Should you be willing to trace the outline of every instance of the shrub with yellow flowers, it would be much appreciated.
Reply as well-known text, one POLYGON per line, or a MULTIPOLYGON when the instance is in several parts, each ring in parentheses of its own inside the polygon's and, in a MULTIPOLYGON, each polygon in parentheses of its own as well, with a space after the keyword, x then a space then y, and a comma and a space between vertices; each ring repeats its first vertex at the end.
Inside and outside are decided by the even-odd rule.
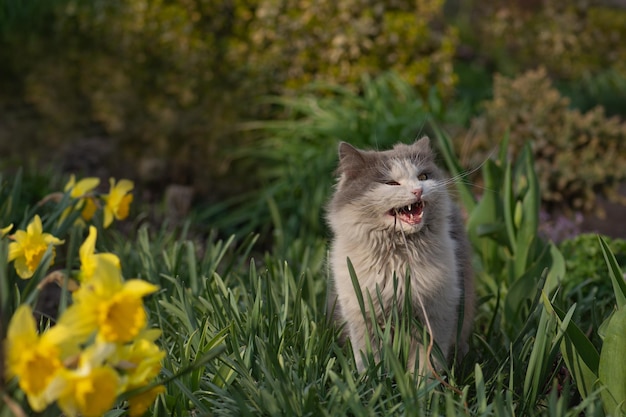
MULTIPOLYGON (((47 275, 56 277, 71 293, 71 304, 60 313, 57 320, 46 325, 37 322, 31 306, 32 299, 26 291, 20 294, 20 302, 11 316, 3 345, 5 379, 11 384, 13 380, 25 395, 27 403, 35 413, 56 406, 66 416, 100 416, 117 406, 131 416, 142 416, 165 387, 155 381, 161 370, 161 362, 165 354, 156 343, 161 331, 149 328, 143 298, 157 291, 157 286, 139 279, 124 279, 120 259, 113 253, 95 251, 98 228, 90 224, 86 237, 78 250, 79 267, 65 273, 58 271, 47 275)), ((100 182, 94 177, 77 181, 72 175, 62 194, 47 198, 63 205, 44 221, 38 214, 33 215, 24 230, 20 229, 11 234, 13 224, 0 228, 0 238, 1 256, 6 256, 1 265, 12 262, 18 278, 15 287, 20 288, 19 282, 44 276, 48 266, 54 263, 57 248, 66 241, 51 233, 44 232, 44 223, 50 227, 68 221, 84 231, 84 222, 91 222, 99 209, 102 213, 102 228, 109 227, 114 220, 122 220, 128 216, 132 195, 133 184, 130 180, 111 181, 109 194, 97 195, 94 191, 100 182)), ((17 402, 5 398, 15 407, 20 407, 17 402)))

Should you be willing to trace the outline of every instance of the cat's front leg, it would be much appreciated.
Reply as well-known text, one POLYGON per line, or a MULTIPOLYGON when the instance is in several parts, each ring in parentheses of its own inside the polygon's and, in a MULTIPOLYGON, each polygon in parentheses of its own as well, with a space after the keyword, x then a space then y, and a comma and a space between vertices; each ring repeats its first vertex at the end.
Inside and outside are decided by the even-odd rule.
POLYGON ((373 343, 373 339, 371 333, 371 324, 368 324, 366 319, 363 318, 363 313, 359 310, 346 315, 345 319, 348 330, 349 337, 353 352, 357 369, 361 374, 367 367, 367 363, 365 359, 368 351, 368 344, 371 345, 371 350, 373 353, 375 360, 378 361, 379 356, 377 344, 373 343))

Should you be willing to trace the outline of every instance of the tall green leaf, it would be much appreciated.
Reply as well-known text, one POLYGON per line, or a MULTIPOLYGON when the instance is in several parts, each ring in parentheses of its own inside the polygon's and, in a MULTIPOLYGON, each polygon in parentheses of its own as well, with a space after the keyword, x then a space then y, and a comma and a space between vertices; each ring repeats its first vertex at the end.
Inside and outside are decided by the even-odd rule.
MULTIPOLYGON (((597 379, 600 356, 592 343, 574 322, 569 320, 565 329, 565 336, 561 343, 560 349, 568 369, 572 374, 578 390, 584 398, 588 397, 592 391, 597 379)), ((563 326, 567 314, 553 305, 544 293, 542 296, 543 303, 547 311, 556 316, 560 326, 563 326)))
POLYGON ((626 281, 613 253, 604 239, 600 236, 598 236, 602 251, 609 271, 609 275, 612 282, 617 304, 618 308, 623 308, 626 303, 626 281))
POLYGON ((626 339, 626 308, 620 308, 611 318, 607 327, 599 362, 598 372, 600 381, 606 388, 601 393, 606 413, 616 416, 623 415, 626 413, 626 361, 625 357, 626 339))

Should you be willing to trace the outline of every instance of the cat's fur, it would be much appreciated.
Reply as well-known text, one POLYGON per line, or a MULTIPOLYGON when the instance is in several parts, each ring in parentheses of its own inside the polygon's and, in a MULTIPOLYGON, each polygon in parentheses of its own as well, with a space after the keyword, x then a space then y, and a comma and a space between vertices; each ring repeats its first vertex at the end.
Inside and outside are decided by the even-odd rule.
MULTIPOLYGON (((448 194, 447 187, 450 181, 436 165, 428 138, 424 137, 411 145, 398 144, 391 150, 379 152, 358 150, 347 143, 341 143, 339 147, 339 180, 327 211, 327 218, 334 236, 330 256, 332 279, 329 287, 328 306, 335 311, 335 319, 345 326, 345 335, 350 338, 359 370, 365 369, 361 352, 366 352, 367 338, 371 338, 370 324, 364 319, 349 272, 347 260, 351 260, 368 309, 368 292, 372 300, 378 322, 382 323, 392 304, 394 296, 398 300, 405 300, 405 278, 409 273, 412 311, 427 328, 422 311, 426 312, 434 340, 447 357, 456 341, 461 355, 466 352, 474 311, 474 289, 469 247, 460 213, 448 194), (458 317, 463 317, 462 332, 457 341, 458 317), (382 297, 382 307, 378 301, 377 288, 382 297), (394 290, 394 276, 398 287, 394 290)), ((426 359, 419 335, 415 335, 411 344, 410 369, 419 357, 421 370, 426 359)), ((376 347, 372 344, 376 356, 376 347)))

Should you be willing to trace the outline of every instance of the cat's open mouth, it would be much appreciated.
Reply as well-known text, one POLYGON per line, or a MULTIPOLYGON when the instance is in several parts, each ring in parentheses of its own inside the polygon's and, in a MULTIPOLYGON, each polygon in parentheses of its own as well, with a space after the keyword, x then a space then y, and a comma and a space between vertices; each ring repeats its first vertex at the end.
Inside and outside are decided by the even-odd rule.
POLYGON ((415 225, 421 222, 423 214, 423 203, 421 200, 414 203, 410 204, 406 206, 391 209, 388 214, 410 225, 415 225))

